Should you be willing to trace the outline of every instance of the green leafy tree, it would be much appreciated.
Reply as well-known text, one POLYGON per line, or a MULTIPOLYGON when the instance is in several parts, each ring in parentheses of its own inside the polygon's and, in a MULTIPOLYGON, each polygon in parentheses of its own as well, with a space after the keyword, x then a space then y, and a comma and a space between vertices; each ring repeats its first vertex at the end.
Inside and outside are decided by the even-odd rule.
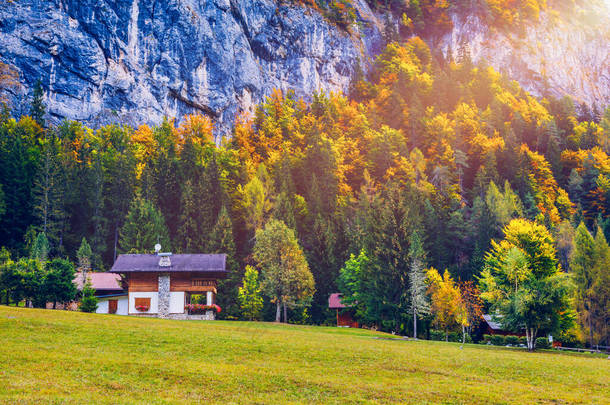
POLYGON ((250 321, 259 319, 263 304, 263 299, 261 295, 261 289, 258 278, 258 272, 253 266, 246 266, 246 269, 243 280, 243 286, 238 288, 238 297, 243 316, 250 321))
POLYGON ((525 328, 528 350, 534 350, 536 337, 539 331, 557 332, 569 325, 571 313, 569 300, 572 289, 572 284, 568 275, 560 270, 553 238, 544 226, 522 219, 514 219, 504 229, 504 239, 499 242, 493 241, 491 250, 487 253, 485 267, 479 280, 481 296, 501 318, 500 322, 515 332, 525 328))
POLYGON ((352 253, 346 263, 340 270, 339 278, 337 283, 339 290, 342 294, 342 303, 348 307, 354 308, 356 319, 367 320, 367 303, 369 300, 368 293, 370 292, 366 287, 366 277, 370 260, 364 250, 361 250, 357 257, 352 253))
POLYGON ((75 300, 77 292, 76 287, 73 282, 75 273, 73 264, 69 260, 56 258, 47 264, 46 269, 47 270, 42 287, 42 293, 45 297, 45 302, 53 302, 53 308, 56 308, 57 302, 66 303, 75 300))
POLYGON ((284 311, 284 321, 287 322, 287 307, 304 307, 308 306, 315 291, 314 280, 302 250, 293 231, 280 221, 272 219, 265 225, 264 229, 257 230, 253 256, 262 272, 262 288, 265 293, 276 305, 276 323, 281 321, 281 307, 284 311))
POLYGON ((159 243, 166 249, 170 249, 169 234, 163 215, 151 202, 146 200, 138 195, 132 202, 124 224, 120 232, 120 246, 125 252, 136 253, 142 253, 152 251, 155 244, 159 243))

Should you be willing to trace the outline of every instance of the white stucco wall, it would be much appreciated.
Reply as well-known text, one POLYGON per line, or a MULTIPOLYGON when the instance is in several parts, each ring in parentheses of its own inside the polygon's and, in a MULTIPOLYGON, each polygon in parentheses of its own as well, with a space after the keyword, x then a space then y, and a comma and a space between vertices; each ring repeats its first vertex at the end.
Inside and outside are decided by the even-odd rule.
POLYGON ((96 313, 108 314, 109 309, 109 305, 108 300, 117 300, 117 310, 116 314, 121 315, 128 315, 128 298, 126 294, 125 296, 121 296, 102 298, 98 298, 98 305, 96 313))
POLYGON ((119 297, 118 303, 117 306, 117 310, 116 314, 121 315, 128 315, 128 298, 129 297, 125 296, 123 297, 119 297))
POLYGON ((184 313, 185 299, 185 293, 183 292, 171 292, 170 295, 170 301, 169 312, 172 313, 184 313))
POLYGON ((158 314, 158 292, 129 292, 129 314, 158 314), (146 312, 137 311, 135 308, 135 298, 150 298, 150 309, 146 312))
POLYGON ((210 291, 207 291, 206 296, 206 305, 212 305, 213 301, 212 294, 214 294, 210 291))
POLYGON ((98 299, 96 313, 107 314, 108 312, 108 300, 106 299, 98 299))

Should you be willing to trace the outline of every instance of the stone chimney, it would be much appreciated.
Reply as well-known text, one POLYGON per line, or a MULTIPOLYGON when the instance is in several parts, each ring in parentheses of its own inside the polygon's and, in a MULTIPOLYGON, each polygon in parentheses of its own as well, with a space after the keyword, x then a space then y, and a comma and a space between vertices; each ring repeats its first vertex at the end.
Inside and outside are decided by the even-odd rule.
MULTIPOLYGON (((161 318, 168 318, 170 311, 170 272, 164 272, 159 274, 158 279, 158 316, 161 318)), ((171 258, 172 253, 159 253, 158 251, 157 255, 159 256, 159 267, 166 268, 171 267, 171 258)))

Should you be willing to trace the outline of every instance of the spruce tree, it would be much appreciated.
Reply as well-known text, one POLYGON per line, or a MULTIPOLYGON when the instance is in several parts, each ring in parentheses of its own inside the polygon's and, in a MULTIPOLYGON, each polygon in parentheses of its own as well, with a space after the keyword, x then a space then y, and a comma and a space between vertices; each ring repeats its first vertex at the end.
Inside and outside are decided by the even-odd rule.
POLYGON ((48 240, 44 232, 39 232, 36 238, 30 252, 30 258, 38 260, 43 266, 47 261, 49 256, 49 252, 50 248, 48 240))
POLYGON ((42 152, 40 169, 34 184, 33 195, 34 193, 34 209, 38 222, 38 227, 48 238, 53 249, 57 252, 61 250, 61 234, 66 214, 64 207, 66 178, 61 166, 60 155, 60 147, 58 138, 49 131, 45 131, 45 136, 41 144, 42 152))
POLYGON ((46 108, 44 102, 44 91, 42 87, 42 83, 40 79, 38 79, 34 87, 33 96, 30 108, 29 114, 40 126, 44 128, 46 124, 44 117, 46 112, 46 108))
POLYGON ((201 251, 203 247, 202 237, 204 236, 200 228, 200 206, 197 204, 192 182, 189 178, 184 184, 182 194, 182 201, 181 205, 182 210, 180 218, 180 227, 179 231, 180 241, 179 245, 181 250, 186 253, 193 253, 201 251))
POLYGON ((238 286, 242 279, 242 275, 237 265, 235 244, 233 234, 233 225, 227 209, 223 206, 219 215, 218 220, 211 233, 206 248, 207 253, 227 254, 226 267, 228 274, 227 279, 220 281, 218 287, 218 303, 223 309, 220 316, 227 317, 235 317, 239 316, 238 293, 238 286))
POLYGON ((92 252, 91 248, 86 239, 83 237, 81 244, 77 252, 78 266, 78 270, 81 274, 82 280, 82 285, 86 285, 88 274, 91 269, 91 260, 92 252))
POLYGON ((162 213, 150 202, 137 195, 132 202, 124 224, 120 232, 120 238, 119 243, 121 248, 124 252, 137 253, 143 253, 152 251, 156 243, 160 243, 165 250, 169 250, 170 246, 169 233, 162 213))
POLYGON ((428 314, 430 309, 426 294, 427 284, 426 286, 425 261, 425 254, 418 231, 415 231, 411 237, 411 244, 409 254, 410 263, 409 274, 409 286, 410 308, 413 318, 413 337, 417 339, 417 319, 428 314))
POLYGON ((209 235, 212 231, 218 220, 221 209, 225 202, 225 194, 221 184, 219 168, 214 154, 206 166, 201 177, 201 183, 200 187, 201 191, 200 197, 201 197, 200 209, 201 213, 201 231, 203 235, 209 235))

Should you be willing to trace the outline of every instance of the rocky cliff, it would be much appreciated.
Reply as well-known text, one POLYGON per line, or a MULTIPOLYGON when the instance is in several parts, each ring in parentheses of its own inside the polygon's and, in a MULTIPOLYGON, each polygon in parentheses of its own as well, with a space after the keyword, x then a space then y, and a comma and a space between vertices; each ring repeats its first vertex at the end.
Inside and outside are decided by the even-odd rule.
MULTIPOLYGON (((180 117, 188 113, 199 112, 211 116, 221 132, 227 132, 238 114, 249 111, 275 88, 295 90, 298 96, 309 96, 315 90, 332 91, 346 90, 358 63, 366 65, 383 46, 381 17, 374 15, 364 0, 353 1, 358 15, 349 35, 312 10, 271 0, 168 0, 164 1, 116 0, 6 0, 0 2, 0 60, 15 66, 19 73, 22 90, 14 95, 13 103, 18 109, 37 80, 42 80, 50 120, 57 122, 65 118, 78 119, 93 127, 111 122, 156 124, 165 116, 180 117)), ((610 22, 603 11, 593 23, 583 23, 582 18, 560 19, 547 14, 522 35, 502 33, 489 28, 475 15, 453 14, 454 29, 442 37, 428 40, 432 47, 455 55, 466 46, 474 60, 486 60, 494 67, 507 73, 535 94, 570 95, 591 105, 603 106, 610 103, 610 22)))
POLYGON ((474 61, 485 61, 495 68, 517 81, 527 90, 538 96, 550 94, 557 97, 569 96, 592 107, 596 106, 601 109, 610 104, 610 11, 604 3, 591 4, 587 9, 576 8, 571 15, 559 14, 554 12, 542 13, 539 23, 530 25, 522 32, 508 32, 504 30, 496 30, 483 23, 481 17, 474 15, 452 14, 453 30, 439 39, 432 41, 433 47, 438 47, 445 54, 451 54, 456 59, 461 49, 466 50, 474 61))
POLYGON ((66 118, 77 119, 93 126, 114 121, 128 123, 159 123, 164 116, 181 117, 187 113, 200 112, 212 117, 222 132, 226 131, 239 113, 250 110, 275 88, 296 90, 298 96, 311 95, 315 90, 330 91, 346 90, 358 62, 379 51, 382 45, 377 25, 366 20, 374 17, 363 0, 359 6, 361 23, 348 34, 331 24, 318 13, 300 6, 279 5, 273 0, 172 0, 166 1, 74 0, 48 1, 38 0, 0 1, 0 59, 15 66, 25 88, 31 88, 38 79, 42 80, 50 119, 57 121, 66 118))

